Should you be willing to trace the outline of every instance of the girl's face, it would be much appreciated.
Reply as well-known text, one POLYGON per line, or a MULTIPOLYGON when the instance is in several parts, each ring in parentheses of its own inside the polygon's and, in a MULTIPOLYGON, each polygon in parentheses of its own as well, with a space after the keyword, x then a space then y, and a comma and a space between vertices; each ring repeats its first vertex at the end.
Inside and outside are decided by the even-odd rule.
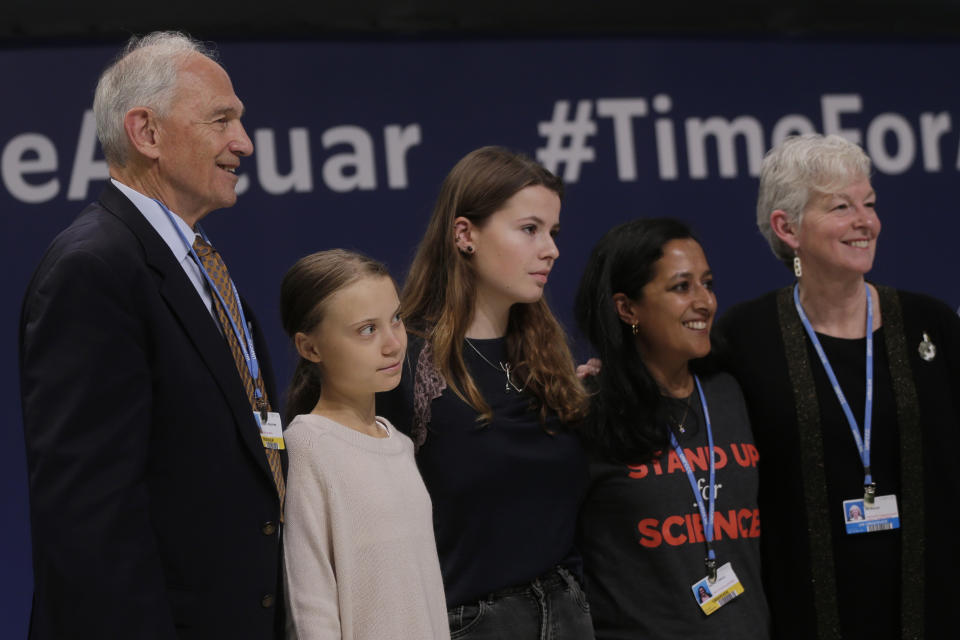
POLYGON ((478 227, 462 216, 455 221, 458 245, 462 248, 468 245, 473 247, 472 259, 477 281, 477 300, 488 305, 509 308, 512 304, 536 302, 541 298, 548 276, 559 253, 554 240, 559 230, 560 199, 556 193, 543 186, 537 185, 524 188, 507 200, 503 207, 491 215, 478 227))
POLYGON ((307 334, 298 334, 297 346, 301 354, 319 365, 322 376, 322 389, 324 394, 334 393, 346 397, 360 397, 393 389, 400 381, 407 340, 403 323, 399 316, 399 302, 394 282, 387 276, 366 276, 341 289, 325 300, 322 321, 307 334))
POLYGON ((654 278, 644 286, 640 301, 631 301, 633 317, 639 327, 638 346, 644 360, 666 368, 708 355, 711 349, 710 332, 717 305, 713 287, 713 276, 701 246, 692 238, 670 240, 663 247, 663 255, 655 264, 654 278))

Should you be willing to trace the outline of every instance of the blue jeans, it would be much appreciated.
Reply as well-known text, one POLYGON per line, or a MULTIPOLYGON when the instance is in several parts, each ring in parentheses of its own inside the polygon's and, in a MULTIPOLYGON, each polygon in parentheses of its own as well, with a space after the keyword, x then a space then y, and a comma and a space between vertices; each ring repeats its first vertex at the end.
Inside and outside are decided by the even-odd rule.
POLYGON ((528 584, 504 589, 493 593, 477 603, 452 607, 447 611, 452 640, 592 640, 594 636, 588 605, 583 591, 573 576, 564 568, 558 567, 528 584))

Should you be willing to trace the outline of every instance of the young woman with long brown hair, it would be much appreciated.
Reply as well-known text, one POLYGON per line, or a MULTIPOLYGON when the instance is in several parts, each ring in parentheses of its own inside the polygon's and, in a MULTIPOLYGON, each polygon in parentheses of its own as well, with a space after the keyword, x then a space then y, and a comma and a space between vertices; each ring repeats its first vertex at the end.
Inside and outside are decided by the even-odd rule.
POLYGON ((586 485, 586 460, 575 435, 568 428, 585 414, 586 396, 575 372, 565 335, 542 296, 558 252, 556 243, 562 192, 562 181, 528 158, 496 146, 477 149, 460 160, 444 181, 427 230, 413 262, 401 296, 401 306, 411 339, 401 387, 378 398, 378 411, 411 436, 418 448, 417 461, 434 504, 434 524, 444 580, 452 638, 479 639, 509 637, 519 640, 545 637, 581 640, 592 637, 588 607, 576 576, 580 562, 573 544, 578 506, 586 485))

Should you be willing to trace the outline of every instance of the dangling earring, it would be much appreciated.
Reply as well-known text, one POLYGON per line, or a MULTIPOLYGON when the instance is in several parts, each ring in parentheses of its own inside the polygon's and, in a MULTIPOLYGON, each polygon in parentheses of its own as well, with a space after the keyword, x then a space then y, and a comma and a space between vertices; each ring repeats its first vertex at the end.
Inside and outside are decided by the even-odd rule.
POLYGON ((795 255, 793 259, 793 270, 796 277, 799 278, 802 276, 802 269, 801 260, 799 256, 795 255))
POLYGON ((636 322, 631 325, 631 329, 634 336, 640 335, 639 334, 639 323, 636 322))

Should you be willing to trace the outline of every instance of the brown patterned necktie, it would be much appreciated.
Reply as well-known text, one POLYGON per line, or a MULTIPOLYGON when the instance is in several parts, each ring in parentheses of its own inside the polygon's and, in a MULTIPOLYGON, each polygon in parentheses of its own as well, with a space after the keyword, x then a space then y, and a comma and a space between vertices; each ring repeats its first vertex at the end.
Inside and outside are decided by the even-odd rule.
MULTIPOLYGON (((200 236, 196 235, 193 247, 203 266, 220 295, 212 295, 213 305, 220 323, 229 345, 238 371, 244 384, 251 408, 258 411, 265 409, 269 411, 270 407, 263 380, 262 375, 258 370, 257 380, 253 380, 241 347, 238 337, 232 327, 236 326, 241 331, 243 326, 239 306, 240 302, 235 295, 227 269, 218 252, 200 236), (257 399, 256 390, 260 391, 260 400, 257 399), (220 300, 225 301, 227 309, 220 300)), ((285 494, 285 486, 279 453, 276 449, 264 448, 277 489, 282 513, 285 494)))

